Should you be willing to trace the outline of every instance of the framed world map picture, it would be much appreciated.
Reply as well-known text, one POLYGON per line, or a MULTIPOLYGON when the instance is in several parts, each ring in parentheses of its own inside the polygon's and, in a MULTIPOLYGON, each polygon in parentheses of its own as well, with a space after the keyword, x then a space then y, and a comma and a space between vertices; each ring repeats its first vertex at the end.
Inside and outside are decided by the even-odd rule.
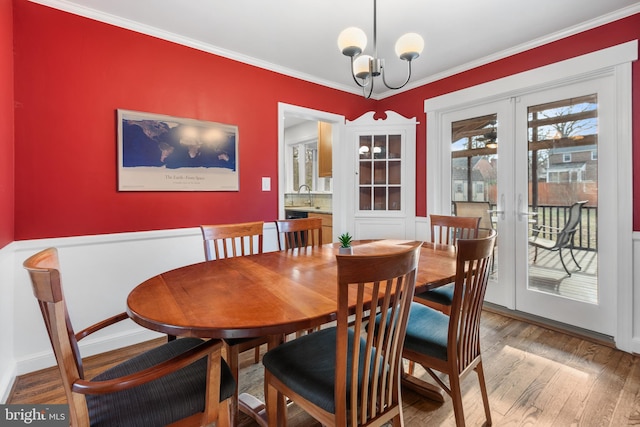
POLYGON ((232 125, 119 109, 117 113, 118 129, 118 191, 239 191, 238 155, 238 127, 232 125))

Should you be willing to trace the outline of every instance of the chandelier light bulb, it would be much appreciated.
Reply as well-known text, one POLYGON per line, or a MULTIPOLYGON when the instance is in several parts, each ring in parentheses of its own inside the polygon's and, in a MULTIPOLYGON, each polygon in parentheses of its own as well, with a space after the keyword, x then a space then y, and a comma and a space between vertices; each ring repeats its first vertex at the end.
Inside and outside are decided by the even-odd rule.
POLYGON ((424 40, 419 34, 415 33, 407 33, 400 37, 397 41, 395 45, 395 51, 399 58, 405 60, 410 61, 418 57, 422 52, 424 48, 424 40))
POLYGON ((370 64, 373 59, 373 57, 369 55, 359 55, 353 62, 353 72, 354 76, 361 79, 365 79, 370 76, 371 72, 370 68, 370 64))
POLYGON ((353 57, 363 52, 367 44, 367 37, 365 33, 362 29, 355 27, 348 27, 339 34, 338 41, 338 47, 343 54, 347 56, 353 57))

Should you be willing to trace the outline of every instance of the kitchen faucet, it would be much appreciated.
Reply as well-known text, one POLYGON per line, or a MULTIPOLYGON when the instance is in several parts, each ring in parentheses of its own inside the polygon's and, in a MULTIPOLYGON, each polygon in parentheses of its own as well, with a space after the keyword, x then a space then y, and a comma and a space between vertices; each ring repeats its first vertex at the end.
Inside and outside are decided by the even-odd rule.
POLYGON ((307 202, 309 206, 312 206, 311 191, 310 187, 308 185, 304 184, 303 184, 301 185, 300 185, 297 192, 298 192, 299 195, 303 187, 305 187, 307 188, 308 196, 308 200, 307 202))

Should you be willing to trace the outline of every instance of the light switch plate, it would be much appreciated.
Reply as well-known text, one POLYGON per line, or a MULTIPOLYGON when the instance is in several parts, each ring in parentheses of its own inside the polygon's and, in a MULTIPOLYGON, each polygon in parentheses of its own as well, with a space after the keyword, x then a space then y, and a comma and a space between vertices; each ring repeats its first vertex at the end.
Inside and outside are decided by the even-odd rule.
POLYGON ((270 177, 262 177, 262 191, 271 191, 271 182, 270 177))

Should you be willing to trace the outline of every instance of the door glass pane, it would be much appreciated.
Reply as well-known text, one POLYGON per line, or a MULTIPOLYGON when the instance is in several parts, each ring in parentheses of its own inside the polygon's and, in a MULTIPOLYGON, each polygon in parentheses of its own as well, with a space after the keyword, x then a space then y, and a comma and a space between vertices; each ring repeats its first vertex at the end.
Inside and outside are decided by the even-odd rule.
POLYGON ((584 302, 597 304, 597 224, 598 202, 598 104, 596 95, 588 95, 528 107, 529 204, 528 211, 536 215, 529 216, 529 290, 557 295, 584 302))
POLYGON ((402 209, 401 191, 402 161, 402 150, 401 135, 364 135, 359 137, 359 210, 393 211, 402 209))
MULTIPOLYGON (((497 114, 488 115, 463 120, 452 123, 451 172, 451 187, 452 212, 458 216, 464 216, 481 217, 480 228, 489 229, 496 228, 495 217, 489 212, 496 209, 498 160, 497 114)), ((492 270, 492 275, 497 275, 498 267, 498 250, 496 246, 492 270)))

